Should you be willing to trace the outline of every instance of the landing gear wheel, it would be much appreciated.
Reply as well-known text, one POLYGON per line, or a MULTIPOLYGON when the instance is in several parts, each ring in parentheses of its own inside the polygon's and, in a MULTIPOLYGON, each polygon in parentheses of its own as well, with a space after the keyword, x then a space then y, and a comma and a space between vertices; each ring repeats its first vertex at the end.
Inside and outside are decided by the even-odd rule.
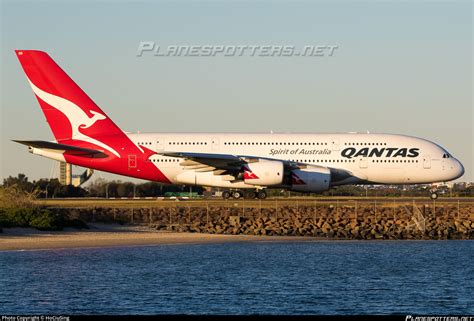
POLYGON ((231 193, 229 191, 226 191, 222 192, 222 198, 225 199, 229 199, 231 197, 231 193))
POLYGON ((267 195, 266 191, 262 190, 258 192, 257 195, 258 199, 266 199, 267 195))
POLYGON ((238 199, 242 197, 242 193, 239 191, 235 191, 232 193, 232 197, 235 199, 238 199))
POLYGON ((438 198, 438 193, 436 192, 431 192, 430 198, 433 200, 439 199, 438 198))
POLYGON ((252 199, 256 198, 256 193, 253 191, 248 191, 244 193, 244 198, 247 199, 252 199))

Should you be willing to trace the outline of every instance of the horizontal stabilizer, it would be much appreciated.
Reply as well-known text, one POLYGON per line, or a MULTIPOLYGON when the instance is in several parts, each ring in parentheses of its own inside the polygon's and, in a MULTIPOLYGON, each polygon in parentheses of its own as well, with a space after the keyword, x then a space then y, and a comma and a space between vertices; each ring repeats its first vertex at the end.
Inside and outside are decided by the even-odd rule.
POLYGON ((91 149, 78 147, 51 142, 45 141, 28 141, 12 140, 15 142, 34 148, 61 151, 66 154, 84 157, 95 158, 104 158, 108 157, 108 155, 98 150, 91 149))

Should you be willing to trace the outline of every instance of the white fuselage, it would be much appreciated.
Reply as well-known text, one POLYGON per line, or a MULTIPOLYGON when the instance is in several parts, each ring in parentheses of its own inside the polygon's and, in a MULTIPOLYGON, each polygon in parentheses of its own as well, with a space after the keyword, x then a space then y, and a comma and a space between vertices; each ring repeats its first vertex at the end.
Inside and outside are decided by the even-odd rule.
MULTIPOLYGON (((459 178, 464 172, 463 166, 443 148, 432 142, 419 138, 401 135, 389 134, 329 133, 325 134, 279 133, 136 133, 127 135, 134 143, 158 152, 180 152, 234 155, 289 161, 310 166, 316 165, 351 173, 351 177, 333 181, 331 185, 338 185, 360 183, 383 184, 412 184, 442 182, 459 178)), ((230 182, 210 171, 191 170, 182 165, 183 159, 158 155, 153 155, 150 160, 175 184, 193 184, 223 187, 250 188, 255 187, 242 182, 230 182)))

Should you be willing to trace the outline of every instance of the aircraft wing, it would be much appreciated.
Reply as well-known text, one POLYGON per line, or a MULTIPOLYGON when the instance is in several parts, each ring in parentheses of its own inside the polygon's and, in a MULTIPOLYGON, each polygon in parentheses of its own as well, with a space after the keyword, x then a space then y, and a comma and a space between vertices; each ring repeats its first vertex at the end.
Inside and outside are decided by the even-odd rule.
MULTIPOLYGON (((184 158, 185 160, 180 163, 185 169, 194 170, 200 172, 214 171, 217 175, 225 175, 230 174, 237 178, 237 172, 239 172, 244 164, 249 163, 256 162, 260 160, 282 161, 287 170, 298 169, 302 169, 308 167, 313 167, 329 168, 324 166, 271 158, 250 156, 246 155, 218 154, 183 152, 158 152, 160 155, 172 157, 184 158)), ((340 181, 354 176, 350 171, 329 167, 334 181, 340 181)))
MULTIPOLYGON (((264 160, 279 161, 283 162, 285 166, 294 169, 303 167, 309 165, 309 164, 302 163, 272 158, 264 157, 260 157, 245 155, 219 154, 202 153, 184 152, 159 152, 157 153, 164 156, 184 158, 199 163, 217 167, 228 166, 233 167, 237 166, 238 167, 246 163, 256 162, 260 160, 264 160)), ((316 165, 310 165, 313 166, 318 166, 316 165)))
POLYGON ((41 141, 37 140, 33 141, 27 141, 13 140, 13 141, 27 146, 31 148, 45 149, 60 152, 71 155, 86 157, 93 158, 104 158, 108 157, 108 155, 99 150, 90 149, 62 144, 46 141, 41 141))
POLYGON ((239 169, 242 165, 246 163, 245 158, 238 155, 224 154, 193 153, 191 152, 159 152, 158 154, 165 156, 182 158, 186 159, 180 164, 189 169, 198 169, 201 171, 207 171, 204 169, 208 169, 210 171, 215 169, 230 170, 235 170, 239 169))

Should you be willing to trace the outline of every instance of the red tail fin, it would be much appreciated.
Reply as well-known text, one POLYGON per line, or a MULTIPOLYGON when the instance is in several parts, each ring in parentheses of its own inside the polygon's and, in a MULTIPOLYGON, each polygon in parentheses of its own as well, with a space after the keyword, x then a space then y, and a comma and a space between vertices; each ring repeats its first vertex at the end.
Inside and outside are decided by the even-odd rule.
POLYGON ((116 142, 121 138, 129 139, 86 94, 53 60, 46 52, 32 50, 15 50, 17 56, 25 72, 29 82, 35 94, 55 137, 58 142, 71 141, 79 142, 79 145, 87 145, 94 144, 120 158, 119 150, 120 146, 116 142))
POLYGON ((157 152, 134 144, 126 134, 110 120, 107 116, 55 62, 44 52, 32 50, 16 50, 17 56, 24 70, 55 137, 59 144, 50 144, 46 142, 21 142, 40 148, 57 150, 52 158, 50 154, 39 154, 59 161, 58 154, 67 162, 81 166, 138 178, 170 183, 170 181, 149 158, 149 157, 157 152))

